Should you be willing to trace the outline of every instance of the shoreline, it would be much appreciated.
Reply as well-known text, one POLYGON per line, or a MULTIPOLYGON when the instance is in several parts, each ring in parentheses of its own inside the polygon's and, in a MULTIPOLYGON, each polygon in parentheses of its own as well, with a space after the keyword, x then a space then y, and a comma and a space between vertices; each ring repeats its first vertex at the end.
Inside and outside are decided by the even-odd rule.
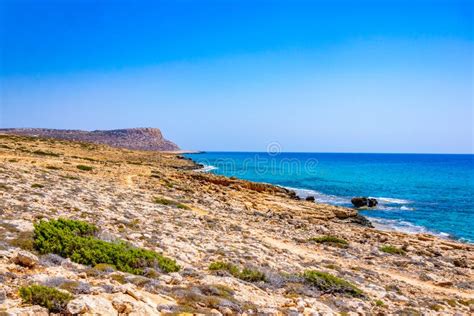
MULTIPOLYGON (((450 241, 460 242, 465 244, 474 245, 474 243, 461 237, 456 237, 443 232, 433 232, 426 227, 407 222, 414 229, 418 228, 423 230, 421 231, 417 231, 411 230, 400 225, 396 226, 380 222, 387 221, 391 221, 384 218, 368 216, 359 214, 359 209, 355 208, 350 208, 357 211, 359 215, 367 219, 375 228, 382 231, 402 233, 410 235, 424 234, 450 241)), ((296 196, 303 200, 312 193, 320 193, 311 189, 290 187, 263 182, 256 182, 259 183, 284 188, 295 192, 296 196), (301 194, 307 190, 308 194, 301 194)), ((191 158, 187 157, 191 161, 199 168, 194 171, 199 172, 211 172, 218 168, 214 166, 201 164, 191 158)), ((316 200, 312 203, 331 206, 341 206, 341 205, 322 202, 316 200)), ((239 180, 254 182, 249 180, 237 177, 239 180)), ((230 178, 229 176, 219 174, 219 176, 230 178)), ((403 222, 402 218, 397 221, 403 222)), ((324 194, 326 196, 330 196, 325 194, 324 194)))

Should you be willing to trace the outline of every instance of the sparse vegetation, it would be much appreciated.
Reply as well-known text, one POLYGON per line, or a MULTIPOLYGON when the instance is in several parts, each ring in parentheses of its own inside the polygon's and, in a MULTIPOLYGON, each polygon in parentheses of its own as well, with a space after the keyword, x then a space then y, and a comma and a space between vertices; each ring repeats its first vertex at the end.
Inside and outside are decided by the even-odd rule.
POLYGON ((8 242, 11 246, 20 248, 29 251, 34 251, 33 238, 33 233, 30 231, 19 231, 13 239, 8 242))
POLYGON ((203 314, 207 315, 211 314, 211 309, 216 309, 224 307, 222 306, 227 306, 232 310, 233 314, 239 314, 239 312, 243 310, 253 309, 257 308, 252 303, 246 302, 239 302, 234 296, 234 291, 230 288, 226 286, 218 284, 205 284, 197 286, 190 286, 186 288, 180 288, 176 290, 174 295, 179 303, 176 313, 203 314))
POLYGON ((61 155, 56 153, 50 152, 48 152, 40 150, 35 150, 37 151, 33 151, 33 154, 45 156, 49 156, 58 157, 61 155))
POLYGON ((328 273, 314 270, 306 270, 303 274, 305 281, 315 287, 319 290, 325 293, 338 293, 347 294, 353 296, 362 296, 363 292, 351 283, 345 280, 328 273))
POLYGON ((50 253, 54 253, 78 263, 94 266, 101 263, 109 264, 113 266, 118 270, 139 275, 144 273, 144 269, 148 267, 157 267, 165 272, 174 272, 180 269, 179 265, 173 260, 155 252, 148 250, 134 247, 131 245, 122 241, 108 242, 97 239, 93 236, 97 231, 96 226, 81 221, 62 219, 57 220, 41 221, 35 224, 34 237, 34 246, 41 254, 50 253))
POLYGON ((255 269, 247 268, 241 269, 237 266, 230 263, 220 261, 216 261, 209 265, 209 270, 214 271, 226 271, 235 277, 245 281, 252 282, 265 281, 266 279, 265 274, 255 269))
POLYGON ((57 313, 63 312, 68 302, 73 299, 72 295, 66 292, 61 291, 54 288, 40 285, 33 285, 26 287, 20 287, 19 294, 22 299, 24 303, 35 305, 39 305, 47 308, 50 312, 57 313))
POLYGON ((93 170, 93 167, 85 165, 77 165, 77 167, 76 165, 77 169, 84 171, 89 171, 93 170))
POLYGON ((182 203, 176 201, 161 197, 155 197, 154 200, 155 203, 163 205, 172 206, 176 207, 180 209, 184 209, 189 210, 190 208, 190 207, 182 203))
POLYGON ((383 301, 381 300, 375 300, 374 302, 375 306, 380 307, 384 307, 385 305, 383 301))
POLYGON ((405 255, 406 253, 406 251, 400 248, 394 247, 396 246, 388 245, 384 245, 379 248, 380 251, 391 254, 401 255, 405 255))
POLYGON ((35 183, 31 185, 31 188, 43 188, 44 186, 44 185, 36 183, 35 183))
POLYGON ((59 170, 62 168, 55 166, 49 165, 45 167, 48 169, 53 170, 59 170))
POLYGON ((322 236, 320 237, 314 237, 309 239, 310 241, 318 243, 327 244, 333 246, 342 247, 346 247, 348 246, 348 242, 346 240, 333 236, 322 236))

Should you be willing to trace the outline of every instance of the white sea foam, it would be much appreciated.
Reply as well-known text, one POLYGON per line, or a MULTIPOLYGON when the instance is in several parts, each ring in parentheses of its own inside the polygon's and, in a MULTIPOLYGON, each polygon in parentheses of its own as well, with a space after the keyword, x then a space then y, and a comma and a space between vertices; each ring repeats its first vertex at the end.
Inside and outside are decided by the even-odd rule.
POLYGON ((371 197, 369 198, 374 198, 378 200, 379 202, 393 204, 408 204, 412 203, 411 201, 407 200, 393 198, 383 197, 371 197))
POLYGON ((204 167, 200 169, 194 170, 197 172, 210 172, 210 171, 218 169, 217 167, 208 165, 204 165, 204 167))
POLYGON ((287 189, 295 191, 298 197, 304 199, 309 196, 313 196, 317 202, 322 203, 328 204, 339 205, 350 203, 350 200, 349 200, 345 198, 333 195, 328 195, 314 190, 306 189, 302 189, 290 187, 286 187, 287 189))
POLYGON ((451 236, 444 232, 433 232, 428 230, 422 226, 415 225, 411 223, 401 220, 383 219, 379 218, 367 217, 369 219, 376 229, 390 231, 397 231, 406 233, 413 234, 425 233, 438 236, 444 238, 448 238, 451 236))

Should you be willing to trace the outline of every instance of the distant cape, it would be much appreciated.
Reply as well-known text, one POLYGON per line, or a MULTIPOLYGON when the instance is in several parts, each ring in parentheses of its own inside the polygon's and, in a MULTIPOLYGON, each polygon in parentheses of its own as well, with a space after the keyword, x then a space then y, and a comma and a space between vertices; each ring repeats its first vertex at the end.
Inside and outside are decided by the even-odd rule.
POLYGON ((105 144, 114 147, 136 150, 159 151, 176 151, 181 149, 176 144, 164 138, 159 128, 138 128, 107 130, 96 130, 92 131, 74 130, 45 129, 41 128, 9 128, 7 129, 0 129, 0 133, 27 136, 33 136, 50 138, 67 140, 105 144))

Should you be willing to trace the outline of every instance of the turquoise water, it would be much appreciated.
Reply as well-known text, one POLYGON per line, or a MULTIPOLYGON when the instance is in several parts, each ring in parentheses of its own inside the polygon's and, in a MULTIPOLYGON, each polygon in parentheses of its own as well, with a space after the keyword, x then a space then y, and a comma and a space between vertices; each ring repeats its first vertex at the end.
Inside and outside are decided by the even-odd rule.
POLYGON ((350 199, 355 196, 366 196, 378 198, 380 204, 375 209, 360 211, 377 226, 408 232, 427 232, 474 243, 474 155, 391 154, 350 154, 328 153, 279 153, 209 152, 186 155, 195 161, 208 166, 205 171, 228 176, 234 176, 248 180, 275 184, 295 189, 300 196, 312 195, 320 202, 351 207, 350 199))

